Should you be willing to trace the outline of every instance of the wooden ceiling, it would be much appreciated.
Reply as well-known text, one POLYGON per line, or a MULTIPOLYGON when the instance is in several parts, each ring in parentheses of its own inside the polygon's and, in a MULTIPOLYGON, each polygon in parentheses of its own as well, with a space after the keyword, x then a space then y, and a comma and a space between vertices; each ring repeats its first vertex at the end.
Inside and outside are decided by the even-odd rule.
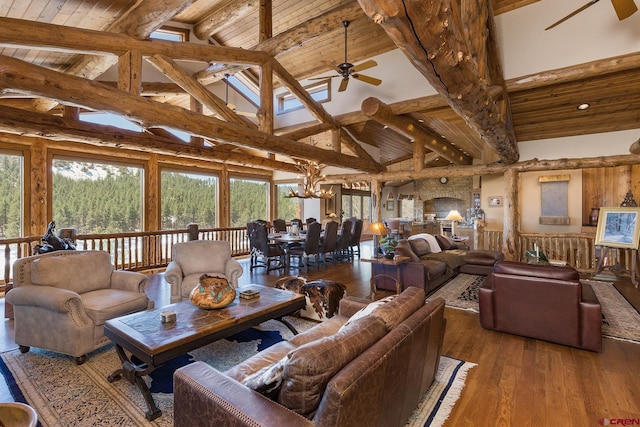
MULTIPOLYGON (((344 55, 342 19, 349 19, 349 61, 355 63, 398 48, 381 26, 375 23, 364 12, 357 1, 331 0, 272 0, 272 32, 274 43, 260 42, 260 0, 172 0, 176 13, 171 13, 173 22, 190 25, 214 45, 264 50, 272 55, 294 79, 302 80, 328 71, 327 61, 341 64, 344 55), (340 19, 332 16, 325 22, 318 18, 333 11, 340 19), (213 30, 208 27, 210 22, 217 22, 213 30), (315 22, 305 28, 304 23, 315 22)), ((640 115, 640 56, 630 55, 624 58, 554 71, 548 75, 533 76, 524 83, 521 78, 506 82, 516 140, 526 141, 638 128, 640 115), (586 101, 593 107, 586 111, 578 111, 575 106, 586 101)), ((139 38, 136 28, 124 28, 119 20, 141 3, 153 4, 152 0, 133 1, 115 0, 12 0, 0 2, 0 17, 12 18, 93 30, 120 32, 139 38)), ((486 162, 497 159, 495 154, 473 129, 469 127, 440 95, 396 103, 390 106, 395 115, 404 115, 460 149, 462 153, 486 162)), ((380 149, 380 163, 384 165, 412 158, 414 152, 412 139, 370 119, 358 111, 333 118, 358 140, 380 149)), ((84 55, 52 49, 18 47, 3 38, 0 42, 0 54, 65 73, 84 55)), ((0 92, 0 105, 30 110, 34 105, 31 98, 8 87, 0 92)), ((493 10, 495 15, 528 5, 538 0, 493 0, 493 10)), ((168 90, 173 95, 153 98, 189 109, 189 97, 180 88, 168 90)), ((317 131, 311 139, 316 146, 330 146, 332 135, 326 127, 317 131)), ((427 156, 430 165, 442 165, 444 159, 434 156, 427 156)), ((290 128, 277 130, 277 134, 298 135, 290 128)), ((353 153, 353 147, 343 144, 343 153, 353 153)), ((314 122, 295 126, 296 130, 318 124, 314 122)), ((92 50, 92 40, 85 41, 87 52, 92 50)), ((310 136, 302 133, 303 137, 294 139, 308 141, 310 136)), ((159 18, 149 12, 148 19, 152 21, 159 18)), ((257 66, 249 69, 257 76, 257 66)), ((278 167, 267 163, 265 167, 278 167)))

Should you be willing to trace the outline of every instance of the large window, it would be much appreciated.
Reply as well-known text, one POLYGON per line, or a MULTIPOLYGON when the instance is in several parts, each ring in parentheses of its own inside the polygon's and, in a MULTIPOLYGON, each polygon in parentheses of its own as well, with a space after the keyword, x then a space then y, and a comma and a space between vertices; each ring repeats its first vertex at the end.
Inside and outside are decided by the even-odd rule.
POLYGON ((354 217, 359 219, 370 220, 370 195, 368 194, 356 192, 352 193, 348 193, 343 190, 342 199, 342 204, 343 218, 347 218, 354 217))
POLYGON ((52 202, 53 218, 58 228, 75 228, 82 234, 127 232, 142 231, 142 202, 143 168, 130 165, 106 163, 65 158, 55 158, 52 163, 52 202))
MULTIPOLYGON (((297 97, 290 92, 287 91, 277 95, 276 98, 276 114, 282 114, 304 108, 304 106, 297 97)), ((316 101, 322 103, 330 101, 330 94, 331 90, 330 83, 330 78, 305 87, 305 89, 312 98, 316 101)))
POLYGON ((22 179, 23 173, 23 160, 21 155, 14 154, 10 153, 0 152, 0 238, 11 238, 20 237, 22 228, 21 224, 22 212, 21 214, 22 205, 23 183, 22 179))
POLYGON ((300 203, 298 198, 289 198, 285 197, 289 192, 290 187, 297 188, 298 184, 296 183, 291 183, 289 184, 280 184, 276 185, 277 193, 277 217, 288 221, 295 218, 301 218, 302 216, 299 210, 300 203))
POLYGON ((268 194, 269 186, 267 181, 234 178, 230 178, 230 225, 233 227, 244 226, 249 222, 258 219, 268 219, 268 194))
POLYGON ((217 217, 218 179, 215 175, 187 173, 178 171, 164 170, 161 174, 161 194, 162 202, 161 225, 163 229, 185 229, 189 223, 196 223, 202 228, 214 228, 218 225, 217 217))

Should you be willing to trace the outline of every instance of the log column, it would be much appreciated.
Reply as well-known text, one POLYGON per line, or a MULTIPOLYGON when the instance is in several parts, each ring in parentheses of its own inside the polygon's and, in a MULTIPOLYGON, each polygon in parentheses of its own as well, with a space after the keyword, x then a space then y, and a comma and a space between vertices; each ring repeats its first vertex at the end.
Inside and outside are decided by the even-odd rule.
POLYGON ((515 261, 519 261, 519 255, 520 253, 518 245, 519 239, 519 216, 518 207, 519 203, 518 199, 519 173, 514 169, 510 168, 505 171, 504 176, 505 191, 504 196, 504 213, 503 236, 503 252, 506 260, 515 261))

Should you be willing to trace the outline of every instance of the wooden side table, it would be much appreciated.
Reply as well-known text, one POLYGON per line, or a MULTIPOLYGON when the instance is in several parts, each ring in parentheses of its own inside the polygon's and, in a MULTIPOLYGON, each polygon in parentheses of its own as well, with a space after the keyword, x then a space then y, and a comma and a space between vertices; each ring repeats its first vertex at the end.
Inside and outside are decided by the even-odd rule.
POLYGON ((359 261, 372 263, 372 272, 370 282, 370 299, 375 301, 376 289, 376 280, 385 277, 390 279, 396 283, 396 293, 399 294, 402 292, 402 288, 399 264, 409 259, 408 257, 397 257, 394 259, 390 259, 382 257, 377 258, 364 258, 359 261), (396 274, 395 277, 388 274, 374 274, 374 266, 375 264, 391 266, 395 267, 396 274))

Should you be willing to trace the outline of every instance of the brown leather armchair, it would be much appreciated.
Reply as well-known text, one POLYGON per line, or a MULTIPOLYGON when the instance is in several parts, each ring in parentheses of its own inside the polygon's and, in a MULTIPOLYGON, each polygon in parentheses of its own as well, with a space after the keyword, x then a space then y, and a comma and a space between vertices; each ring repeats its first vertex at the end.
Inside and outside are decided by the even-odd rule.
POLYGON ((578 272, 570 267, 560 267, 548 265, 536 265, 505 261, 495 263, 493 274, 489 275, 479 290, 479 309, 481 326, 485 328, 543 340, 593 351, 600 351, 602 346, 601 329, 601 307, 593 291, 590 286, 581 284, 578 272))

